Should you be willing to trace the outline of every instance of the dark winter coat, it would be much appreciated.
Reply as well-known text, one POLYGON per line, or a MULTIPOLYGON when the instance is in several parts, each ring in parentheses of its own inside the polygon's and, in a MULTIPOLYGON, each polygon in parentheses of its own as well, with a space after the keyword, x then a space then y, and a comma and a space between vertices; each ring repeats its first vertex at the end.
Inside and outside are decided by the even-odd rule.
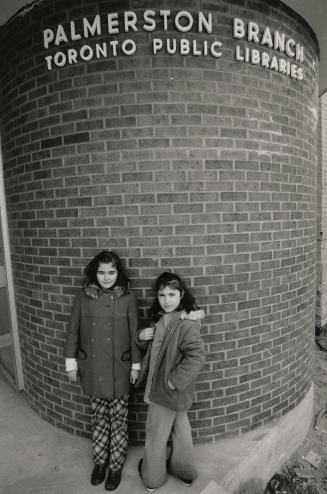
MULTIPOLYGON (((204 344, 200 334, 200 322, 190 320, 180 319, 180 313, 177 312, 168 324, 164 338, 155 364, 151 390, 149 396, 150 401, 175 411, 187 411, 191 406, 194 398, 195 382, 198 375, 205 362, 205 353, 204 344), (168 379, 176 389, 172 390, 168 385, 168 379)), ((144 347, 143 341, 139 346, 144 347)))
POLYGON ((86 395, 105 398, 116 398, 129 393, 129 380, 132 363, 138 363, 141 359, 140 350, 135 343, 135 337, 138 326, 138 311, 134 293, 131 290, 117 298, 111 293, 93 298, 80 289, 77 294, 73 306, 64 351, 64 358, 77 358, 79 372, 82 389, 86 395))

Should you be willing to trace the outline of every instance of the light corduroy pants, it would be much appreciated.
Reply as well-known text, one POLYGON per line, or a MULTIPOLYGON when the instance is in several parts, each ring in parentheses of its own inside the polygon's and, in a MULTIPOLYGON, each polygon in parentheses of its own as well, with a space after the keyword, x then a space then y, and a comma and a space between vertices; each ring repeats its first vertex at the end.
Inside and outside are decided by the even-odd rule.
POLYGON ((142 479, 147 487, 158 487, 162 485, 166 482, 167 468, 169 473, 181 479, 195 480, 197 474, 194 464, 192 434, 187 412, 176 412, 155 404, 149 404, 146 425, 146 432, 145 449, 142 464, 142 479), (172 443, 171 453, 167 462, 167 444, 170 434, 172 443))

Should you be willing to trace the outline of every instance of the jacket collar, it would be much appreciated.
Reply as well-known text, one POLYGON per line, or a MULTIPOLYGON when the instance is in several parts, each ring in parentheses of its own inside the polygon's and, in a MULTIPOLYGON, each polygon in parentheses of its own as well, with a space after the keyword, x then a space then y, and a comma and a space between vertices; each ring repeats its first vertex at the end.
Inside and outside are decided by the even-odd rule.
POLYGON ((106 290, 104 290, 96 284, 92 283, 84 287, 84 293, 88 296, 93 299, 97 299, 101 296, 103 295, 105 296, 109 294, 113 295, 114 299, 117 299, 124 294, 124 291, 122 287, 118 285, 106 290))

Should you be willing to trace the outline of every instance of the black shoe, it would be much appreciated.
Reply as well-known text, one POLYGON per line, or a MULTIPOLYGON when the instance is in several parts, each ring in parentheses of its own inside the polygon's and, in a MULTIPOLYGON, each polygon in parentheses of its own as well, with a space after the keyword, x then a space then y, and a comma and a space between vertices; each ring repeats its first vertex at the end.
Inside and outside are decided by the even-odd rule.
MULTIPOLYGON (((139 463, 138 464, 138 472, 141 479, 143 481, 141 470, 142 466, 143 459, 140 459, 139 463)), ((155 488, 152 488, 145 486, 148 491, 150 492, 154 492, 155 490, 155 488)))
POLYGON ((184 484, 185 485, 189 487, 190 486, 192 486, 193 482, 193 480, 191 479, 180 479, 184 484))
POLYGON ((143 480, 142 477, 141 470, 143 459, 140 459, 138 465, 138 473, 141 479, 142 480, 143 480))
POLYGON ((96 463, 92 472, 91 477, 91 484, 93 485, 97 485, 103 482, 105 478, 106 474, 106 464, 98 464, 96 463))
POLYGON ((121 471, 113 472, 111 472, 109 471, 105 484, 105 489, 111 491, 115 490, 119 485, 121 481, 121 471))

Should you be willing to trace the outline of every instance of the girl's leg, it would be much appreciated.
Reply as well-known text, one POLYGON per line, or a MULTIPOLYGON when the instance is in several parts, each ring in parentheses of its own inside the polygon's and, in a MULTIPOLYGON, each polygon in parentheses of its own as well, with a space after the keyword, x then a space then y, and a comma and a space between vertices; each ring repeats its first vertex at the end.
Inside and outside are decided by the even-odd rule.
POLYGON ((172 448, 169 460, 169 472, 180 479, 192 481, 197 477, 197 472, 194 463, 193 444, 190 423, 186 412, 177 412, 172 428, 172 448))
POLYGON ((159 405, 153 404, 149 404, 146 425, 146 434, 144 455, 142 463, 141 475, 144 482, 147 487, 152 488, 158 487, 165 483, 166 479, 166 459, 167 443, 173 424, 176 412, 170 410, 159 405))
POLYGON ((92 441, 94 461, 97 464, 105 464, 107 460, 108 456, 109 447, 110 441, 110 428, 109 407, 108 400, 101 398, 97 398, 91 397, 92 417, 92 441))
POLYGON ((125 395, 116 399, 110 400, 109 405, 109 411, 111 422, 111 435, 110 442, 109 465, 109 470, 112 472, 120 472, 126 460, 128 444, 128 405, 129 395, 125 395))

